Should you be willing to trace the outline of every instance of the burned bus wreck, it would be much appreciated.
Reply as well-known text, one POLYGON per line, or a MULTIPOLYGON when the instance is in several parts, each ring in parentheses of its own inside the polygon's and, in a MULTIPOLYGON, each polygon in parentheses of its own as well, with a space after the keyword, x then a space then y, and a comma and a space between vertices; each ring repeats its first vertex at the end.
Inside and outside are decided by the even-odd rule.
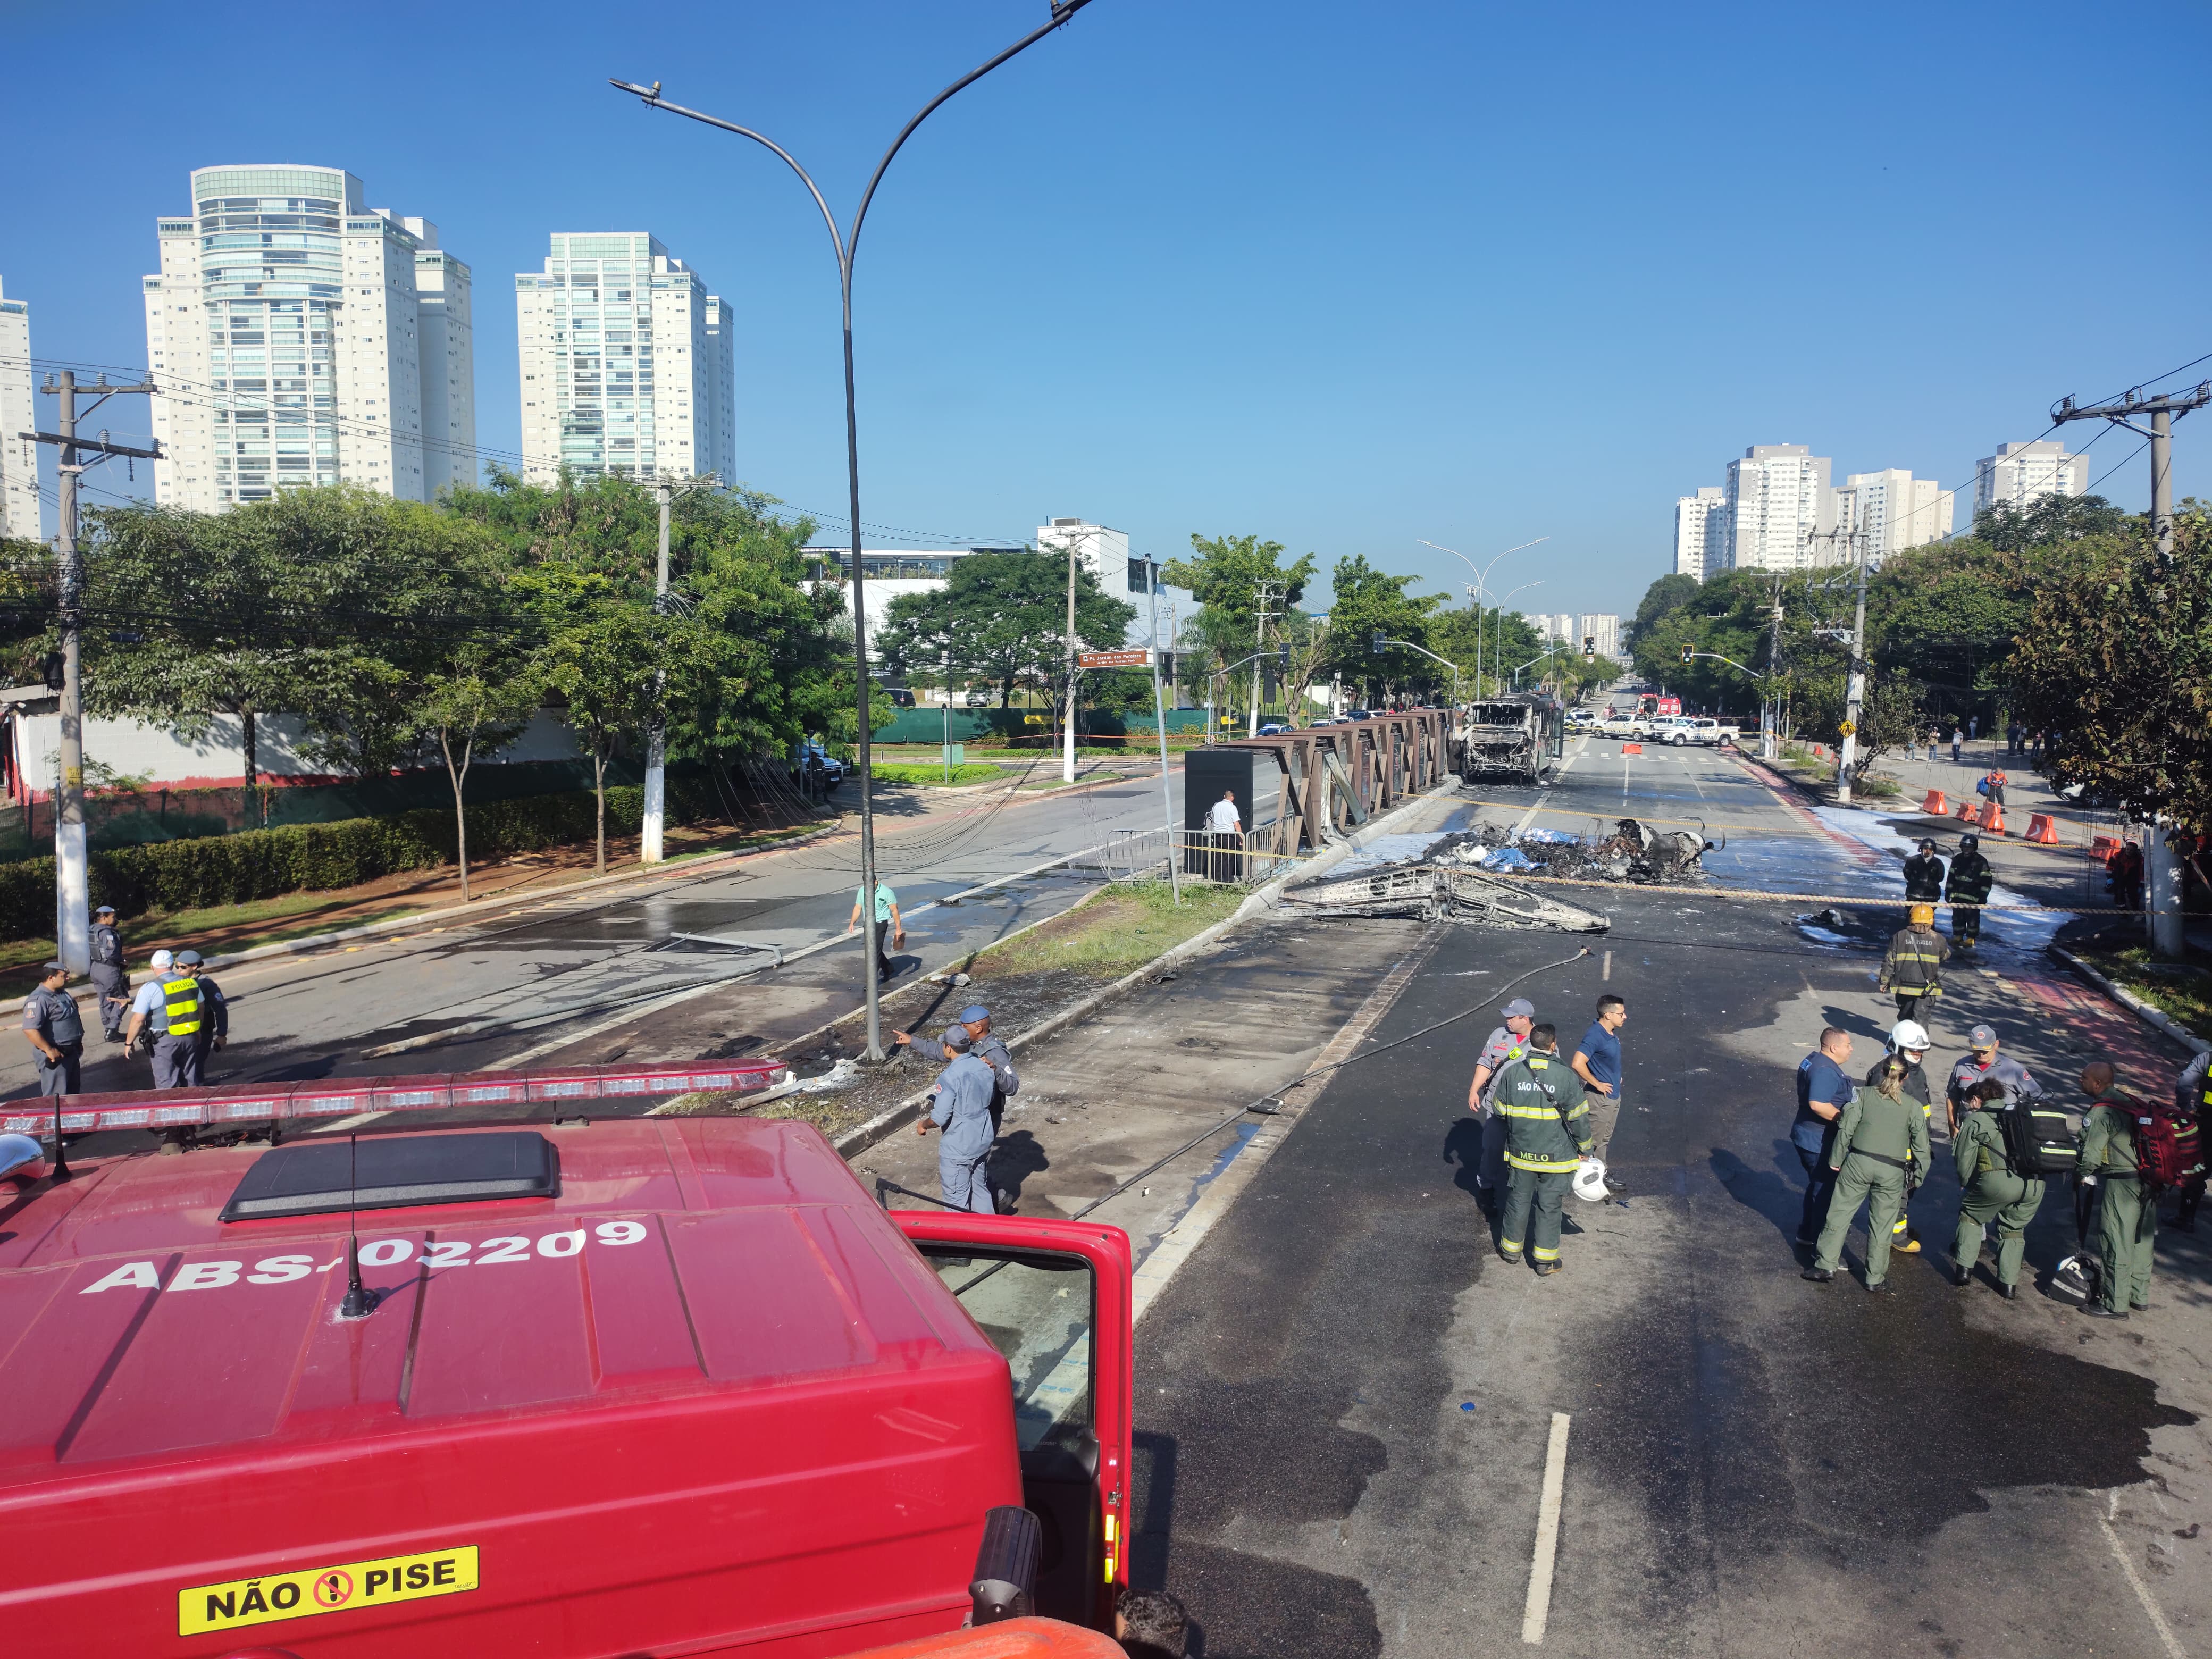
POLYGON ((1559 754, 1563 725, 1558 705, 1548 694, 1536 693, 1475 702, 1468 707, 1460 732, 1462 776, 1470 781, 1480 777, 1508 778, 1533 786, 1540 782, 1546 766, 1559 754))

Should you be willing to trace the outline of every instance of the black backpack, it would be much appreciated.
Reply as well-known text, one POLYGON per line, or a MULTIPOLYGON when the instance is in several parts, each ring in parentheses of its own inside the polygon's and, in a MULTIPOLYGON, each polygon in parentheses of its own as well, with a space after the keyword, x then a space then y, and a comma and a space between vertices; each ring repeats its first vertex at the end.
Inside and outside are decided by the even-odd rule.
POLYGON ((2021 1103, 2007 1106, 1998 1113, 2007 1156, 2015 1173, 2027 1178, 2071 1175, 2078 1168, 2081 1140, 2063 1111, 2039 1103, 2021 1103))

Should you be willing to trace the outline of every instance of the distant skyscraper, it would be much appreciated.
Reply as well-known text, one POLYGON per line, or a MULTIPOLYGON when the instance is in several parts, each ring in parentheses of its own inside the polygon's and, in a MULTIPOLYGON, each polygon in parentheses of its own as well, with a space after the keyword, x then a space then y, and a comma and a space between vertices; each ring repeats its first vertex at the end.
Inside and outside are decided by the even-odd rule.
POLYGON ((162 270, 143 280, 151 378, 164 389, 153 401, 153 428, 167 458, 155 465, 156 500, 204 512, 269 495, 279 485, 353 482, 404 500, 429 500, 445 483, 477 478, 469 267, 439 249, 435 225, 363 207, 361 180, 343 170, 296 166, 204 167, 191 173, 195 216, 158 221, 162 270))
POLYGON ((1522 612, 1522 618, 1542 640, 1568 642, 1579 648, 1580 636, 1577 631, 1578 616, 1574 613, 1534 613, 1522 612))
POLYGON ((1837 494, 1835 528, 1863 533, 1869 561, 1876 564, 1888 554, 1943 538, 1952 531, 1954 494, 1942 491, 1935 480, 1915 478, 1908 470, 1892 469, 1850 476, 1837 494))
POLYGON ((728 308, 694 272, 647 234, 553 234, 543 270, 516 275, 524 475, 533 482, 551 482, 563 467, 580 477, 715 475, 725 484, 735 479, 733 330, 728 308))
POLYGON ((1994 455, 1977 462, 1974 507, 1977 514, 2001 502, 2022 509, 2045 495, 2077 496, 2087 493, 2089 467, 2086 455, 2068 453, 2057 441, 2039 441, 2029 443, 2002 443, 1994 455))
POLYGON ((42 531, 37 460, 38 445, 20 436, 21 433, 38 429, 29 339, 28 305, 23 301, 4 299, 4 286, 0 286, 0 535, 29 540, 40 540, 42 531))
POLYGON ((1596 655, 1617 659, 1620 650, 1620 618, 1617 613, 1583 613, 1578 617, 1575 644, 1579 649, 1583 639, 1593 639, 1596 655))
MULTIPOLYGON (((1790 569, 1808 567, 1814 558, 1810 538, 1833 528, 1835 504, 1830 485, 1832 459, 1812 456, 1805 445, 1751 446, 1743 459, 1729 463, 1724 502, 1727 536, 1723 568, 1790 569)), ((1708 568, 1713 568, 1708 545, 1708 568)))
POLYGON ((1726 490, 1720 487, 1700 487, 1694 496, 1679 497, 1675 505, 1673 573, 1690 575, 1702 580, 1708 573, 1723 568, 1727 532, 1726 490))

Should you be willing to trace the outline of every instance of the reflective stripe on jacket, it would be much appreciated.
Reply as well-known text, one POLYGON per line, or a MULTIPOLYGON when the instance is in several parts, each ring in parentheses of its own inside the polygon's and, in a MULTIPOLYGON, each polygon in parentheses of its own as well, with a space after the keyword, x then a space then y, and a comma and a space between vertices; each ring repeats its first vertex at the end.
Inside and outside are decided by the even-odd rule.
POLYGON ((198 981, 191 975, 165 979, 161 987, 163 1000, 164 1028, 169 1036, 192 1036, 199 1030, 202 1018, 202 999, 198 981))
POLYGON ((1491 1109, 1505 1122, 1507 1139, 1505 1162, 1511 1167, 1538 1173, 1571 1173, 1579 1166, 1580 1156, 1592 1144, 1588 1131, 1589 1107, 1573 1075, 1554 1055, 1532 1053, 1510 1062, 1500 1073, 1491 1109), (1560 1098, 1571 1084, 1577 1086, 1570 1103, 1562 1109, 1560 1098))

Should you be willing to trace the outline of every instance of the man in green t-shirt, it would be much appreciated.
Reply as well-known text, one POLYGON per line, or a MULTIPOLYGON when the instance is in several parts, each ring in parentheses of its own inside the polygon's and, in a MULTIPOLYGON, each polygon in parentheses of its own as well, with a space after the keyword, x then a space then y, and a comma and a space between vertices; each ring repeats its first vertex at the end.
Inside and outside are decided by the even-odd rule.
MULTIPOLYGON (((895 975, 884 946, 887 933, 896 947, 903 948, 905 935, 896 893, 880 879, 876 884, 873 918, 878 983, 890 981, 895 975)), ((856 888, 855 899, 846 931, 849 935, 859 924, 866 896, 865 885, 856 888)))

